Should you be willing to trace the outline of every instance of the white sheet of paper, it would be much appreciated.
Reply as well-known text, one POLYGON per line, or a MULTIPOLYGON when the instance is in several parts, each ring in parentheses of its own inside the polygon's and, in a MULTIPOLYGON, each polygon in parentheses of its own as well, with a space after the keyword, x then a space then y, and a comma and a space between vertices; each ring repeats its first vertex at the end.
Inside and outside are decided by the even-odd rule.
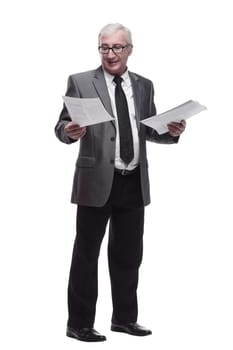
POLYGON ((206 107, 202 105, 198 102, 196 101, 190 100, 172 109, 165 112, 148 118, 141 121, 141 123, 142 123, 154 129, 160 134, 162 134, 168 132, 168 130, 167 125, 171 122, 180 122, 181 120, 185 120, 192 116, 201 112, 202 111, 207 109, 206 107))
POLYGON ((66 96, 62 96, 65 104, 72 120, 73 121, 80 125, 80 127, 96 124, 109 121, 114 120, 106 110, 103 105, 99 98, 79 98, 66 96))

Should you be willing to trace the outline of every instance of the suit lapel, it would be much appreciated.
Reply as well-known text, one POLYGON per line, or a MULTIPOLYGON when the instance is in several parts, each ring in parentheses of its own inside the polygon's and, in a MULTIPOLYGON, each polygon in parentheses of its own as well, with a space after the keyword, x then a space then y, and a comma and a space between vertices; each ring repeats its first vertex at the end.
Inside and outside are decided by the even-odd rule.
POLYGON ((129 76, 131 81, 133 93, 134 102, 135 110, 135 115, 137 123, 138 131, 140 128, 140 112, 141 96, 140 89, 139 78, 133 73, 129 72, 129 76))
MULTIPOLYGON (((95 75, 93 80, 93 84, 100 99, 108 113, 114 118, 113 112, 112 109, 110 97, 108 91, 103 72, 102 67, 100 67, 96 70, 95 75)), ((112 121, 112 122, 115 127, 115 121, 112 121)))
MULTIPOLYGON (((104 76, 104 74, 101 65, 96 71, 94 76, 93 83, 93 84, 98 95, 108 113, 114 118, 113 112, 112 109, 111 102, 108 91, 104 76)), ((132 86, 133 94, 135 109, 135 114, 137 123, 138 131, 140 128, 140 111, 141 97, 139 80, 138 76, 133 73, 129 72, 129 76, 131 81, 132 86)), ((115 121, 110 122, 116 127, 115 126, 115 121)))

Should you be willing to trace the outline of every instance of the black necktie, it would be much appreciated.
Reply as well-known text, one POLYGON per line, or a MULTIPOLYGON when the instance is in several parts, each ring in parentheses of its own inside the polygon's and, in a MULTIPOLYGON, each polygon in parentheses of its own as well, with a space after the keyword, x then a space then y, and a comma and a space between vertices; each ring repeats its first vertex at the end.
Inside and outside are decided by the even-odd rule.
POLYGON ((121 85, 123 79, 119 76, 115 76, 113 80, 116 84, 115 93, 115 99, 118 121, 119 128, 120 148, 120 157, 127 165, 131 162, 134 156, 133 144, 133 140, 131 126, 130 122, 128 106, 126 97, 121 85))

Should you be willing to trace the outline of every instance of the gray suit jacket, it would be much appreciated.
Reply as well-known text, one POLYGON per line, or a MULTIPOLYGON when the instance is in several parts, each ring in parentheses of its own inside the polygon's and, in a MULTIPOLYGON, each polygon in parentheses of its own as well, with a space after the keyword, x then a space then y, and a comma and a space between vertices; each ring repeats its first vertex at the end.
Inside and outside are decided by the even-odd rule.
MULTIPOLYGON (((73 184, 71 202, 82 205, 99 207, 104 205, 108 199, 112 186, 114 171, 115 148, 116 132, 115 121, 98 124, 87 127, 87 133, 80 141, 79 154, 76 163, 73 184)), ((154 92, 153 85, 151 81, 135 73, 129 72, 129 76, 131 80, 134 98, 136 118, 138 128, 140 147, 140 159, 139 159, 141 178, 141 188, 144 205, 150 204, 150 197, 148 171, 148 164, 146 150, 146 140, 161 143, 174 143, 178 142, 178 138, 171 137, 169 134, 158 135, 154 130, 138 122, 147 117, 157 114, 154 102, 154 92)), ((99 97, 107 111, 114 117, 102 67, 97 69, 69 76, 66 96, 84 98, 92 98, 99 97)), ((75 142, 66 135, 64 131, 65 125, 72 120, 65 106, 64 105, 55 129, 56 135, 60 141, 69 144, 75 142)))

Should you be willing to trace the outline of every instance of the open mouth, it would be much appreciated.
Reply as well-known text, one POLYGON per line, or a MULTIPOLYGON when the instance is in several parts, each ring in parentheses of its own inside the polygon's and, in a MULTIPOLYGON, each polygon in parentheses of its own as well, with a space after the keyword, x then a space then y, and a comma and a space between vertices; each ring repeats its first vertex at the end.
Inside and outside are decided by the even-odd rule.
POLYGON ((119 61, 108 61, 108 64, 112 66, 116 65, 118 62, 119 61))

